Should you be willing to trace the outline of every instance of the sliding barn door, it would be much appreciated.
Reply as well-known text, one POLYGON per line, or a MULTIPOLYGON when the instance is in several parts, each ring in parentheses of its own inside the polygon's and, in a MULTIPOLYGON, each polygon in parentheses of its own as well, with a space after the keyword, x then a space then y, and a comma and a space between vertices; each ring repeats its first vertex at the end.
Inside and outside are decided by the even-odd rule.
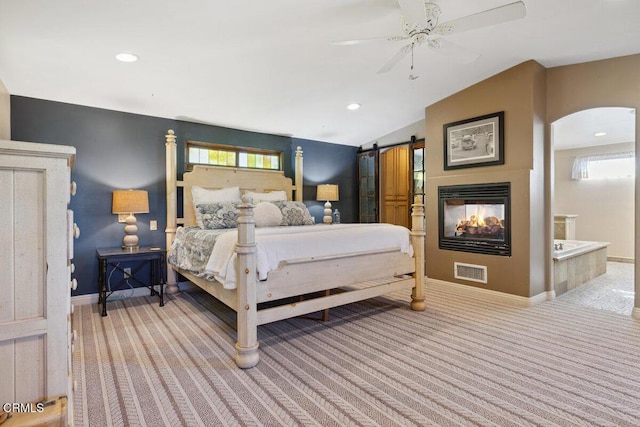
POLYGON ((359 194, 359 223, 374 223, 378 222, 378 183, 379 159, 378 150, 358 153, 359 194))

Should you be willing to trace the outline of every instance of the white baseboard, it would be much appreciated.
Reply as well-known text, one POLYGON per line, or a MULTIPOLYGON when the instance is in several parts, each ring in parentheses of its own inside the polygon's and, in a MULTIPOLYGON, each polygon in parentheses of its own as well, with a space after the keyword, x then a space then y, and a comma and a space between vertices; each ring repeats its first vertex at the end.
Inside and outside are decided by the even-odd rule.
POLYGON ((464 295, 513 306, 524 307, 532 306, 555 298, 555 291, 546 291, 531 297, 525 297, 514 295, 492 290, 435 279, 425 278, 425 286, 451 293, 459 295, 464 295))

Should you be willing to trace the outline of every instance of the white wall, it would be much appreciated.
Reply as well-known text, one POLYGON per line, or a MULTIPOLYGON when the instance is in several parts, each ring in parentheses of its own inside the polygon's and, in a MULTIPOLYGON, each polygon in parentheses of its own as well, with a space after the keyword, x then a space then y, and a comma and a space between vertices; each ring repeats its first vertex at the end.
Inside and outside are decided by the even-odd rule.
POLYGON ((608 248, 608 257, 634 259, 634 178, 627 178, 594 180, 571 180, 571 171, 575 156, 631 151, 635 151, 635 142, 575 149, 555 151, 555 177, 554 214, 577 214, 576 223, 576 239, 588 241, 604 241, 612 243, 608 248))
POLYGON ((411 137, 415 136, 417 140, 425 137, 425 120, 423 119, 386 135, 380 137, 373 141, 362 145, 362 149, 367 149, 372 148, 374 143, 376 143, 381 147, 388 145, 409 141, 411 141, 411 137))

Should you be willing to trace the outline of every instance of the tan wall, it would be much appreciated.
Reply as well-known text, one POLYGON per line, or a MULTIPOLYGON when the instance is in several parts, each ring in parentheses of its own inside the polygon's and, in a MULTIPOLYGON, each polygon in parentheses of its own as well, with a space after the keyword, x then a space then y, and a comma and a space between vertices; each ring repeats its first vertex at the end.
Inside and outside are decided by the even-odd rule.
POLYGON ((0 139, 10 140, 11 133, 10 130, 10 96, 6 88, 0 79, 0 139))
POLYGON ((427 218, 427 276, 431 278, 494 290, 522 296, 533 296, 545 290, 544 213, 544 159, 545 69, 534 61, 528 61, 455 94, 426 108, 427 188, 426 214, 427 218), (512 182, 512 257, 482 255, 438 249, 438 217, 437 190, 439 186, 466 183, 485 183, 489 182, 512 182), (504 165, 444 171, 443 124, 492 113, 505 111, 505 137, 504 165), (455 261, 487 266, 488 285, 453 279, 453 266, 455 261))
MULTIPOLYGON (((560 67, 551 68, 547 70, 547 123, 549 124, 560 118, 578 111, 599 107, 623 107, 640 108, 640 54, 634 55, 560 67)), ((636 125, 636 141, 638 129, 636 125)))
MULTIPOLYGON (((625 107, 634 108, 640 112, 640 54, 616 58, 547 69, 547 127, 546 134, 549 135, 550 123, 569 114, 586 109, 598 107, 625 107)), ((635 186, 635 234, 640 230, 640 174, 636 173, 635 186)), ((640 307, 640 263, 636 263, 635 272, 635 307, 640 307)), ((545 182, 546 186, 547 198, 554 199, 553 174, 549 173, 545 182)), ((640 141, 640 114, 636 115, 636 153, 640 152, 638 148, 640 141)), ((635 254, 640 250, 640 239, 635 235, 635 254)), ((551 221, 548 225, 548 237, 552 238, 552 226, 551 221)), ((553 171, 553 162, 549 161, 546 166, 550 172, 553 171)), ((636 156, 636 170, 640 172, 640 161, 636 156)), ((549 145, 548 152, 552 151, 550 138, 546 138, 549 145)), ((550 208, 547 213, 549 218, 553 215, 550 208)), ((547 272, 551 272, 551 268, 547 268, 547 272)))

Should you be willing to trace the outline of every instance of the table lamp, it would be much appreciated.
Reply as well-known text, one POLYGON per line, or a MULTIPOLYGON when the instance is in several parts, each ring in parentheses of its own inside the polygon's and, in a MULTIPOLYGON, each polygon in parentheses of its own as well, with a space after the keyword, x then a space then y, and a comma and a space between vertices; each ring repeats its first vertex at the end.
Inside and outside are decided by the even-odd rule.
POLYGON ((323 223, 330 224, 333 222, 332 219, 331 201, 339 201, 339 189, 338 185, 332 184, 322 184, 317 186, 317 194, 316 201, 326 201, 324 205, 324 212, 323 223))
POLYGON ((123 214, 127 215, 125 219, 125 226, 124 228, 125 234, 122 247, 133 251, 138 249, 138 238, 136 234, 138 229, 136 222, 135 213, 149 213, 148 192, 143 190, 113 190, 112 211, 113 214, 123 214))

